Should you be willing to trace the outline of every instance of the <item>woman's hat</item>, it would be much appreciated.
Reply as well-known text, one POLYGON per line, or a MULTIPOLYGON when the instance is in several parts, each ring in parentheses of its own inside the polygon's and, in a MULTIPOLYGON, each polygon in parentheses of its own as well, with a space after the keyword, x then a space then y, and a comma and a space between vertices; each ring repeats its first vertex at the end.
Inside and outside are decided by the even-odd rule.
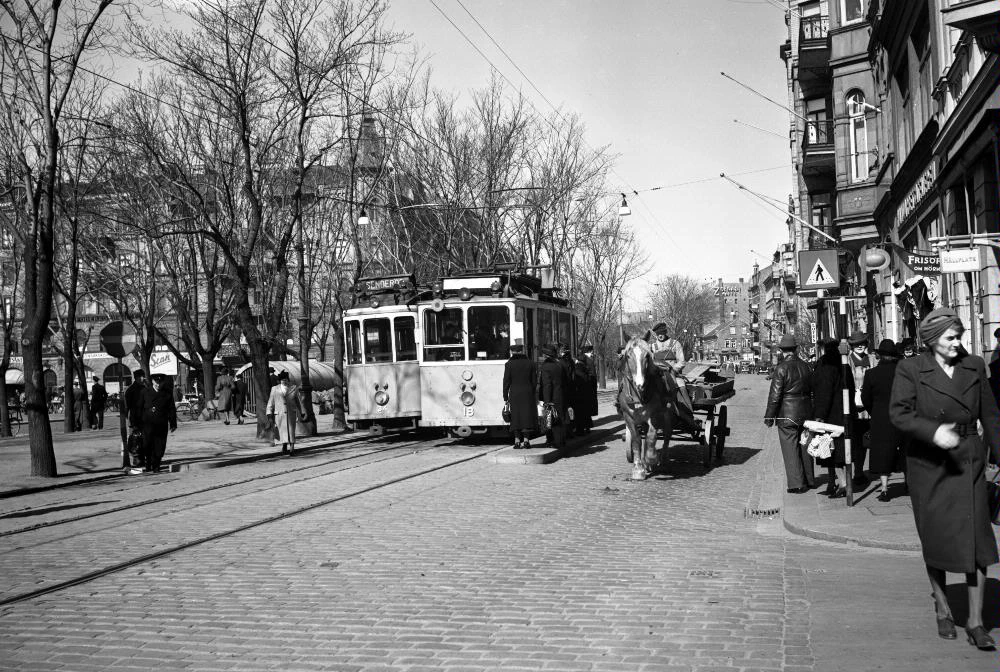
POLYGON ((161 373, 151 374, 150 379, 155 382, 160 383, 165 382, 167 376, 161 373))
POLYGON ((959 330, 964 330, 964 326, 957 314, 952 308, 938 308, 927 315, 920 324, 919 329, 920 336, 924 343, 929 346, 934 344, 948 329, 953 327, 959 330))
POLYGON ((795 336, 791 334, 785 334, 781 336, 778 345, 779 349, 793 349, 797 347, 795 336))
POLYGON ((550 344, 546 344, 540 347, 540 351, 543 356, 553 357, 557 356, 556 348, 550 344))
POLYGON ((894 357, 898 357, 900 353, 894 341, 890 339, 884 339, 879 344, 875 352, 880 355, 894 357))
POLYGON ((667 326, 664 322, 660 322, 653 326, 652 331, 658 334, 667 334, 668 330, 667 326))
POLYGON ((519 344, 514 344, 510 346, 510 351, 513 353, 523 353, 524 349, 524 346, 519 344))
POLYGON ((849 345, 855 346, 867 343, 868 338, 866 333, 859 331, 855 331, 849 336, 848 341, 849 345))

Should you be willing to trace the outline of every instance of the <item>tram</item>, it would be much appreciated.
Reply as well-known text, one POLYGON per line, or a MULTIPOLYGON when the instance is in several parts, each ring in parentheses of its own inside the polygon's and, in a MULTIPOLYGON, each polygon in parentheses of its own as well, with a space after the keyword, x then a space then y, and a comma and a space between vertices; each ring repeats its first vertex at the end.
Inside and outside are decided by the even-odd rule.
POLYGON ((345 383, 347 391, 347 420, 354 429, 367 429, 374 434, 382 434, 388 429, 416 429, 421 412, 421 388, 417 345, 419 338, 415 301, 418 289, 412 274, 362 278, 355 284, 355 304, 345 312, 343 319, 345 342, 345 383))
POLYGON ((526 356, 537 359, 541 345, 558 342, 576 348, 576 321, 568 301, 555 295, 555 289, 537 277, 521 273, 492 271, 468 273, 439 279, 432 287, 432 300, 422 299, 417 305, 419 346, 418 352, 421 398, 421 427, 442 429, 453 436, 464 438, 477 434, 507 432, 502 416, 503 405, 502 386, 504 369, 512 344, 523 344, 526 356))

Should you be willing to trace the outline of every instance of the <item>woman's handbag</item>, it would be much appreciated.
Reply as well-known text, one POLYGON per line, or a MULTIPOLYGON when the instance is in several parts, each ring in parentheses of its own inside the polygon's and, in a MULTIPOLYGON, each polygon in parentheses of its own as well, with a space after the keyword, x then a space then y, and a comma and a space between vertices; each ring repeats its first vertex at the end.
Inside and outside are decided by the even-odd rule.
POLYGON ((989 506, 990 518, 994 525, 1000 525, 1000 484, 997 479, 1000 479, 1000 470, 998 470, 992 481, 987 481, 987 493, 989 506))
POLYGON ((539 416, 540 420, 539 421, 540 431, 543 433, 550 431, 555 423, 556 425, 555 418, 556 415, 554 407, 550 404, 545 403, 540 410, 539 416))
POLYGON ((511 421, 511 415, 510 404, 508 400, 504 406, 501 413, 503 421, 509 425, 511 421))

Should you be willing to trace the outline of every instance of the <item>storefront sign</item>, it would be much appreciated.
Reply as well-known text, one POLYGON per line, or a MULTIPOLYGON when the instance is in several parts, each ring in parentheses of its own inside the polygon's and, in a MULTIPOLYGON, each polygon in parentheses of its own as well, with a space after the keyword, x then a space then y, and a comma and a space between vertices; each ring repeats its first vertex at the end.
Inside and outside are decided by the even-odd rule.
POLYGON ((919 177, 906 195, 897 209, 895 217, 895 225, 898 230, 905 221, 918 207, 933 188, 937 177, 936 170, 936 164, 932 162, 919 177))
POLYGON ((941 260, 939 255, 933 251, 928 251, 917 250, 906 253, 906 264, 915 274, 924 275, 937 275, 941 273, 941 260))
POLYGON ((163 374, 173 376, 178 374, 177 360, 174 354, 168 351, 159 351, 152 354, 149 361, 150 369, 150 374, 163 374))
POLYGON ((939 251, 941 263, 940 266, 942 273, 953 273, 976 272, 981 270, 980 248, 963 248, 939 251))

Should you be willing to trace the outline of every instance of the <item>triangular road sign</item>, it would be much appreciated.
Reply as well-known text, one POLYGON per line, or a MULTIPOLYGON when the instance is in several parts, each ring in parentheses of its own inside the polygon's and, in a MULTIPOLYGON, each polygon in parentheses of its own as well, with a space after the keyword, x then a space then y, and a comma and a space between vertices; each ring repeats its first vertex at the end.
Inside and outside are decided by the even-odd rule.
POLYGON ((823 263, 821 258, 817 258, 813 267, 809 273, 804 284, 805 286, 824 285, 831 283, 834 279, 830 272, 823 263))

